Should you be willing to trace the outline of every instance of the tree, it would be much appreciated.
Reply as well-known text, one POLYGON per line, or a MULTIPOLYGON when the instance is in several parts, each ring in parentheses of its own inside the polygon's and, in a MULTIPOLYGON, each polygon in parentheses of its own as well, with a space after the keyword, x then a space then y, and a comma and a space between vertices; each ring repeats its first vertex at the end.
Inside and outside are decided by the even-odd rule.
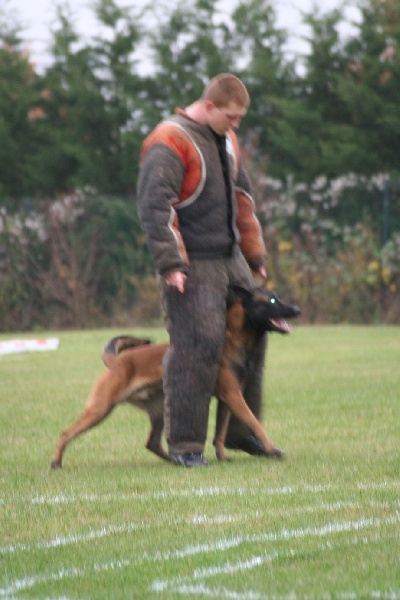
POLYGON ((287 60, 284 47, 287 41, 287 33, 276 26, 276 12, 270 0, 253 0, 239 4, 231 17, 235 27, 232 37, 235 45, 233 55, 242 57, 241 77, 247 85, 251 98, 251 105, 246 121, 246 129, 250 134, 250 139, 256 139, 257 149, 256 154, 253 158, 255 163, 267 166, 269 176, 284 177, 289 173, 302 174, 302 162, 309 139, 310 125, 313 121, 313 116, 302 104, 298 92, 299 85, 294 61, 287 60))
POLYGON ((216 5, 218 0, 197 0, 184 6, 179 5, 167 10, 159 25, 150 37, 149 43, 154 55, 155 71, 147 81, 147 96, 149 103, 148 129, 154 126, 160 118, 167 115, 177 106, 184 106, 199 97, 207 80, 220 72, 233 70, 234 58, 230 53, 229 41, 232 35, 227 24, 220 20, 216 5))
POLYGON ((29 55, 23 48, 23 43, 20 29, 5 12, 0 14, 0 163, 0 195, 5 196, 31 194, 31 186, 29 164, 33 138, 32 123, 35 117, 34 103, 36 99, 35 82, 37 78, 32 66, 29 61, 29 55))
POLYGON ((64 191, 73 189, 82 182, 78 175, 83 172, 87 184, 92 183, 88 171, 93 168, 88 141, 96 127, 103 103, 92 72, 89 52, 86 48, 74 50, 80 41, 73 27, 69 14, 58 7, 58 25, 54 33, 53 62, 43 77, 36 81, 37 98, 32 120, 32 128, 34 132, 35 146, 29 165, 31 180, 31 191, 37 195, 48 196, 57 191, 64 191))
POLYGON ((317 14, 309 14, 306 20, 311 28, 311 52, 307 61, 307 69, 303 84, 303 97, 307 108, 319 117, 319 127, 313 131, 313 142, 318 149, 317 159, 309 174, 313 176, 323 173, 332 178, 350 171, 367 175, 382 171, 398 171, 398 163, 400 124, 397 108, 400 100, 399 72, 398 17, 396 27, 390 8, 394 3, 367 0, 360 4, 361 19, 357 26, 357 33, 347 40, 341 42, 338 32, 341 15, 336 10, 321 17, 317 14))
POLYGON ((139 72, 137 53, 140 54, 140 48, 143 38, 142 13, 137 10, 134 14, 126 8, 121 8, 112 0, 97 0, 96 13, 103 34, 95 40, 93 51, 97 65, 96 74, 101 86, 101 93, 105 101, 105 112, 108 119, 108 144, 104 148, 105 152, 104 160, 108 167, 109 184, 101 189, 115 193, 131 193, 136 187, 137 167, 142 136, 141 132, 146 104, 143 98, 143 80, 139 72))
POLYGON ((47 71, 42 83, 45 95, 40 102, 45 118, 37 122, 37 136, 42 143, 40 152, 36 156, 36 166, 45 165, 48 177, 43 179, 43 191, 49 193, 55 190, 65 191, 89 185, 104 193, 126 193, 135 187, 134 171, 128 166, 138 152, 138 143, 132 133, 138 126, 134 119, 136 91, 140 80, 132 71, 131 56, 140 38, 139 26, 127 10, 118 8, 113 0, 99 0, 96 11, 102 34, 91 44, 83 45, 73 26, 72 19, 67 9, 58 8, 58 24, 54 32, 53 51, 54 61, 47 71))
POLYGON ((339 92, 347 106, 359 137, 359 143, 363 151, 363 163, 358 172, 368 173, 372 170, 399 173, 398 160, 400 149, 400 122, 398 110, 400 99, 400 14, 398 3, 391 0, 379 1, 371 0, 360 5, 362 17, 358 33, 345 46, 347 69, 339 83, 339 92))

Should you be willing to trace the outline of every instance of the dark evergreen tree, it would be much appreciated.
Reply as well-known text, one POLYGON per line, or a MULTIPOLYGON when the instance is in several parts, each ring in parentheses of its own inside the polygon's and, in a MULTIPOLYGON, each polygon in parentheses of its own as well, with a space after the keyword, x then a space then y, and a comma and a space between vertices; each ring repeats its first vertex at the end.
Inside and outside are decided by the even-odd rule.
POLYGON ((35 87, 37 76, 27 54, 24 50, 23 41, 20 27, 15 23, 13 18, 5 12, 0 12, 0 159, 0 193, 4 204, 6 196, 16 196, 29 195, 33 193, 29 164, 31 155, 35 150, 33 123, 36 119, 41 117, 41 113, 35 110, 35 102, 37 98, 35 87))

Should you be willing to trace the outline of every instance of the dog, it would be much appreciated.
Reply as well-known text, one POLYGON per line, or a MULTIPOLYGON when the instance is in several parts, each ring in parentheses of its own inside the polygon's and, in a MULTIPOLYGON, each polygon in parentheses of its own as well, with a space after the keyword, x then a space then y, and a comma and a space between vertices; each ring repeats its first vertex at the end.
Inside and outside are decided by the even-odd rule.
MULTIPOLYGON (((168 343, 156 344, 130 336, 118 336, 109 341, 103 349, 102 357, 107 369, 95 382, 82 415, 66 430, 62 433, 50 464, 52 469, 61 468, 64 449, 74 438, 103 421, 118 404, 127 402, 147 412, 150 420, 151 428, 145 447, 164 460, 171 460, 161 444, 164 423, 163 416, 163 401, 162 362, 168 343)), ((224 446, 231 412, 250 428, 262 445, 267 455, 280 458, 285 455, 268 437, 260 423, 248 407, 242 394, 242 390, 246 376, 246 358, 260 336, 267 332, 289 333, 291 329, 285 319, 295 317, 302 312, 298 306, 284 302, 277 294, 264 288, 256 288, 250 291, 235 286, 230 292, 227 305, 226 337, 215 388, 215 395, 219 402, 225 404, 226 410, 218 412, 223 417, 217 419, 216 434, 213 442, 218 460, 226 460, 224 446)))

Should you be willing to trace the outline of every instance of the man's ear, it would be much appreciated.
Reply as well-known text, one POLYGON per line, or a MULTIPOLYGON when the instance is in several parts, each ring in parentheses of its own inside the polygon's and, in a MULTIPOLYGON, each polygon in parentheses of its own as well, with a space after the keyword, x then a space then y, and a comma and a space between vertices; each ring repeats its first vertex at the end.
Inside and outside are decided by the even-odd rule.
POLYGON ((209 113, 213 111, 215 107, 214 103, 210 100, 209 99, 205 99, 204 102, 204 107, 207 113, 209 113))

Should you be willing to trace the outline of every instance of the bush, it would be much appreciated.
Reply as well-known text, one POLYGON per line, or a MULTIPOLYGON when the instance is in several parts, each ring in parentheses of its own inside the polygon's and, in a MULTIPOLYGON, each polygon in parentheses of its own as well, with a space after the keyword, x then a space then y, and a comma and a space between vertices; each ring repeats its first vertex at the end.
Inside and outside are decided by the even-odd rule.
MULTIPOLYGON (((24 205, 17 210, 2 208, 0 214, 0 331, 40 328, 81 328, 116 325, 129 327, 133 322, 144 324, 161 318, 159 294, 152 263, 136 213, 133 199, 101 196, 87 190, 49 200, 24 205)), ((395 231, 382 243, 382 217, 378 218, 376 212, 383 195, 386 178, 382 176, 366 180, 351 176, 330 182, 322 177, 309 187, 267 179, 261 174, 256 175, 255 197, 269 255, 269 284, 286 298, 298 302, 302 308, 302 321, 312 323, 400 323, 400 233, 395 231)), ((390 227, 400 226, 397 202, 392 202, 390 227)))
POLYGON ((117 322, 129 321, 129 315, 133 315, 141 280, 151 278, 152 266, 135 212, 133 201, 126 199, 97 196, 89 192, 79 193, 61 196, 55 200, 36 203, 27 214, 22 212, 11 214, 3 208, 0 235, 0 267, 3 284, 1 288, 3 299, 0 315, 0 330, 7 331, 39 327, 48 328, 80 328, 107 325, 117 322))

